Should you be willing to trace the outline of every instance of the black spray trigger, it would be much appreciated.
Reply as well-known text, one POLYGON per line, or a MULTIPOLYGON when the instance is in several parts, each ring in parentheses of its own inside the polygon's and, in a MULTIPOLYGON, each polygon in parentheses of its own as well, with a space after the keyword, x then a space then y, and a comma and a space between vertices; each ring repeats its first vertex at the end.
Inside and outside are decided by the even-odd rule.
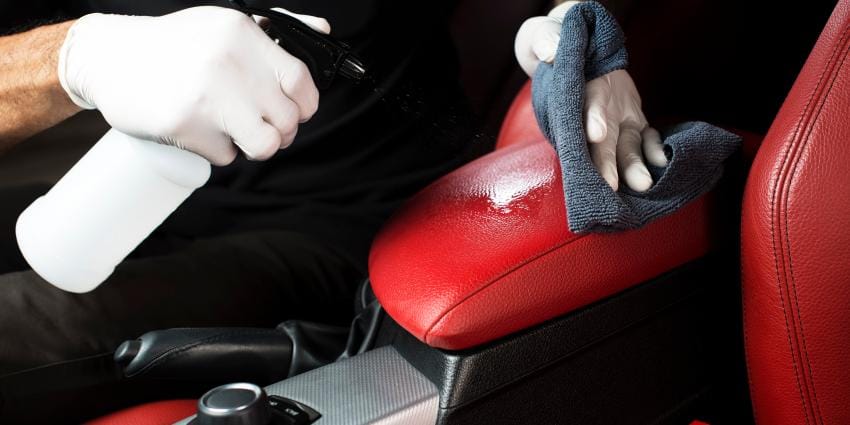
POLYGON ((229 0, 233 7, 249 15, 261 16, 268 19, 268 26, 264 31, 282 48, 305 63, 310 71, 316 85, 320 89, 326 89, 331 85, 338 74, 355 81, 361 80, 366 77, 367 69, 363 62, 352 53, 349 46, 327 35, 317 31, 292 16, 269 9, 258 9, 247 6, 243 0, 229 0))

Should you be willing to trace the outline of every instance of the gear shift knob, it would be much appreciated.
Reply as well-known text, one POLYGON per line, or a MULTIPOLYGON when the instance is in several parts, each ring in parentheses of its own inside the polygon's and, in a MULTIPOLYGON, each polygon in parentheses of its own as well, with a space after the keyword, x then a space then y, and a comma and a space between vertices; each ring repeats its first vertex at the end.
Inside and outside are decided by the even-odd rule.
POLYGON ((256 385, 248 383, 233 383, 214 388, 203 395, 198 402, 196 425, 268 425, 271 421, 271 414, 265 390, 256 385))

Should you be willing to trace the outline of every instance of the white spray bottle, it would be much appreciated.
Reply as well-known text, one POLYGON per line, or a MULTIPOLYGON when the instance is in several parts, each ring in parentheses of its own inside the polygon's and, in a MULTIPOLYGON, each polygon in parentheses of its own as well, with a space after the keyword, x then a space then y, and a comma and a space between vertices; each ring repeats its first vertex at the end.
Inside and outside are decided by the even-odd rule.
POLYGON ((195 190, 208 180, 211 170, 210 163, 196 154, 173 147, 139 139, 111 129, 93 146, 49 192, 32 203, 18 218, 16 232, 19 248, 33 270, 50 283, 66 291, 80 293, 91 291, 111 275, 115 267, 178 207, 195 190))
MULTIPOLYGON (((112 129, 45 195, 29 206, 18 219, 16 233, 20 249, 32 269, 50 283, 66 291, 80 293, 91 291, 111 275, 115 267, 178 207, 195 190, 208 180, 211 170, 209 162, 195 154, 175 147, 138 139, 112 129)), ((283 48, 303 61, 309 69, 317 87, 321 90, 330 86, 337 74, 353 81, 366 79, 366 67, 347 45, 313 29, 292 16, 272 10, 250 8, 240 0, 231 0, 235 8, 249 15, 267 18, 266 33, 283 48)))

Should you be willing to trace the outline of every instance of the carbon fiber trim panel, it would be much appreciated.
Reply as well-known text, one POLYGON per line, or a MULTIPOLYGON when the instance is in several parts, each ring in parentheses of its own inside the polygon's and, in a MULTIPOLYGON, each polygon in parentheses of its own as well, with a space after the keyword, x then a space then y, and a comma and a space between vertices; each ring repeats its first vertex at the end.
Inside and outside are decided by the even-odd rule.
MULTIPOLYGON (((382 347, 288 379, 266 387, 267 394, 282 396, 306 404, 321 413, 322 417, 316 421, 315 425, 357 425, 364 424, 387 425, 435 425, 438 413, 438 391, 436 386, 412 366, 391 347, 382 347)), ((177 423, 183 425, 188 424, 189 418, 177 423)))

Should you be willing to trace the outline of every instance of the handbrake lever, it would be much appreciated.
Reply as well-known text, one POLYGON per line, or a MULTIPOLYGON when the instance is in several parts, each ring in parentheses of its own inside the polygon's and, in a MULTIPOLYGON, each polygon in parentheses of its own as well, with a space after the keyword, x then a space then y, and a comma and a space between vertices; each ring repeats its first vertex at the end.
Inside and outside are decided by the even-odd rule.
POLYGON ((235 9, 247 14, 264 17, 269 20, 269 26, 263 29, 279 46, 305 63, 310 71, 317 88, 326 89, 332 84, 338 74, 353 81, 363 80, 367 75, 367 68, 362 60, 353 53, 348 45, 316 30, 297 19, 286 14, 269 9, 261 9, 250 7, 242 0, 229 0, 235 9))

